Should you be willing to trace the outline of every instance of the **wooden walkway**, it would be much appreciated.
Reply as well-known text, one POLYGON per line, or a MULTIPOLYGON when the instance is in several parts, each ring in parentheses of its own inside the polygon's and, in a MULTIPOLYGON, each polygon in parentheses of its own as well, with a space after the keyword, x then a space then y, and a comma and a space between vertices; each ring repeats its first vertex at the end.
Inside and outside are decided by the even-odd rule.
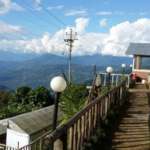
POLYGON ((131 92, 130 97, 130 104, 128 109, 126 113, 121 121, 119 126, 117 130, 114 134, 112 141, 112 149, 115 150, 150 150, 150 141, 149 122, 149 116, 150 110, 148 100, 147 92, 145 92, 145 86, 143 85, 137 85, 135 90, 129 91, 131 92), (141 92, 141 89, 143 89, 143 92, 141 92), (140 92, 137 91, 139 90, 140 92))

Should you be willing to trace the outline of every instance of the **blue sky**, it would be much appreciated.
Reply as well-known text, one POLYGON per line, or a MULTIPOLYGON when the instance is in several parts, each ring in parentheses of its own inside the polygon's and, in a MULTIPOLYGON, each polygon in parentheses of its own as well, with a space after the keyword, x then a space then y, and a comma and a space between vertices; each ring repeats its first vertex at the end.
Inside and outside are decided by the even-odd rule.
MULTIPOLYGON (((140 34, 138 28, 139 25, 144 23, 143 30, 145 30, 140 32, 145 32, 149 31, 150 5, 150 1, 148 0, 91 0, 78 0, 74 1, 66 0, 57 0, 53 1, 47 0, 0 0, 0 25, 5 27, 4 31, 0 31, 0 37, 4 40, 10 40, 1 44, 0 42, 0 49, 8 49, 13 46, 12 44, 12 40, 16 40, 16 44, 14 49, 19 49, 20 44, 20 40, 24 39, 26 41, 21 41, 25 47, 26 46, 28 50, 31 49, 34 51, 33 45, 37 45, 34 43, 38 43, 38 51, 42 52, 43 46, 39 45, 38 41, 34 41, 29 47, 27 40, 37 39, 41 38, 41 41, 44 37, 48 42, 48 37, 51 41, 56 42, 58 38, 55 37, 62 34, 58 34, 59 31, 64 30, 69 26, 84 26, 81 38, 88 38, 88 40, 94 40, 94 38, 108 38, 102 43, 95 42, 94 53, 97 53, 98 47, 102 51, 105 41, 109 40, 114 41, 114 39, 112 40, 111 30, 115 28, 115 32, 120 31, 123 27, 117 25, 121 24, 131 30, 132 26, 133 26, 138 30, 138 34, 140 34), (5 46, 4 44, 8 44, 9 42, 10 47, 5 46), (90 35, 94 37, 91 39, 90 35), (147 20, 141 20, 145 18, 147 20), (136 21, 138 24, 137 26, 136 21)), ((131 39, 130 41, 128 37, 128 43, 125 43, 125 46, 130 42, 143 41, 149 42, 149 39, 143 34, 144 38, 131 39)), ((87 47, 81 46, 82 47, 77 49, 84 49, 87 47)), ((113 53, 111 48, 112 44, 109 48, 110 48, 110 53, 113 53)), ((107 47, 105 52, 109 51, 107 47)), ((50 48, 49 48, 48 52, 51 52, 50 48)), ((114 46, 117 48, 118 44, 114 46)), ((58 47, 54 49, 60 49, 58 47)), ((54 53, 58 53, 55 50, 54 53)), ((82 43, 77 43, 80 45, 82 43)), ((54 45, 50 47, 54 47, 54 45)), ((117 53, 117 51, 114 52, 117 53)))
POLYGON ((119 0, 78 0, 74 1, 66 0, 54 0, 56 1, 43 0, 39 1, 40 3, 37 2, 33 0, 17 0, 13 2, 15 2, 25 10, 21 11, 9 11, 9 12, 5 14, 0 16, 0 19, 9 23, 16 25, 20 25, 22 26, 33 33, 38 34, 44 32, 51 31, 49 32, 54 32, 64 25, 57 21, 54 17, 50 16, 52 14, 51 13, 56 16, 61 20, 67 25, 71 25, 73 24, 75 19, 80 16, 86 16, 90 18, 91 22, 87 30, 96 32, 105 31, 109 29, 112 26, 126 20, 133 21, 138 18, 145 17, 149 17, 150 15, 150 1, 148 0, 125 0, 127 1, 119 0), (99 20, 105 18, 108 20, 108 26, 106 29, 102 28, 99 27, 99 20), (75 11, 79 11, 79 15, 75 15, 65 16, 71 11, 75 13, 75 11), (36 11, 36 7, 40 7, 41 5, 44 9, 45 10, 36 11), (51 7, 51 9, 52 10, 44 11, 50 7, 51 7), (99 12, 103 13, 105 14, 98 15, 99 12))

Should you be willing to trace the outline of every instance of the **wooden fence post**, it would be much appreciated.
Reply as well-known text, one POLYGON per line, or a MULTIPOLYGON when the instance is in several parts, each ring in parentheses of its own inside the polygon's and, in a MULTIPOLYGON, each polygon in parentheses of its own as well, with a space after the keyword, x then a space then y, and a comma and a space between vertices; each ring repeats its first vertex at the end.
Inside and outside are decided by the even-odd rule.
POLYGON ((65 134, 61 137, 59 138, 61 139, 57 139, 54 143, 54 150, 67 150, 67 133, 65 134))

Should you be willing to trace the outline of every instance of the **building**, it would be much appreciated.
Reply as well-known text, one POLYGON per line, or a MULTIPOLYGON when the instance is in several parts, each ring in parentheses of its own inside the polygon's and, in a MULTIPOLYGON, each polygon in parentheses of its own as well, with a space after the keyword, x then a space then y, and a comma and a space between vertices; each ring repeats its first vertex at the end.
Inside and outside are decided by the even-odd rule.
MULTIPOLYGON (((1 141, 3 141, 5 140, 1 138, 6 138, 6 145, 9 146, 16 148, 17 148, 19 144, 19 147, 22 147, 29 144, 31 142, 44 133, 50 131, 52 123, 53 111, 53 106, 49 106, 32 112, 26 113, 10 118, 5 119, 0 121, 0 131, 1 141)), ((61 116, 61 114, 59 110, 58 116, 61 116)))
POLYGON ((126 54, 129 55, 133 55, 133 67, 132 72, 134 72, 136 74, 137 80, 141 81, 143 79, 147 80, 148 79, 148 75, 150 75, 150 43, 130 43, 130 44, 127 50, 126 54))

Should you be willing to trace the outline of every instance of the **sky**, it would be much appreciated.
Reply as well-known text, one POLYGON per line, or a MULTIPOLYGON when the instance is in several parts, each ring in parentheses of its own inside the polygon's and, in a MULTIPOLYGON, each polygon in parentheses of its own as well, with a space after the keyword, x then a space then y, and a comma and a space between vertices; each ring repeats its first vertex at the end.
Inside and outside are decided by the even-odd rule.
POLYGON ((66 55, 68 48, 64 41, 65 33, 70 31, 70 28, 72 28, 74 33, 77 32, 77 36, 74 44, 73 51, 73 55, 89 55, 98 54, 107 55, 124 56, 129 43, 133 42, 137 42, 146 43, 150 42, 150 0, 73 0, 75 1, 66 0, 0 0, 0 51, 5 51, 25 53, 48 53, 62 55, 66 55))

